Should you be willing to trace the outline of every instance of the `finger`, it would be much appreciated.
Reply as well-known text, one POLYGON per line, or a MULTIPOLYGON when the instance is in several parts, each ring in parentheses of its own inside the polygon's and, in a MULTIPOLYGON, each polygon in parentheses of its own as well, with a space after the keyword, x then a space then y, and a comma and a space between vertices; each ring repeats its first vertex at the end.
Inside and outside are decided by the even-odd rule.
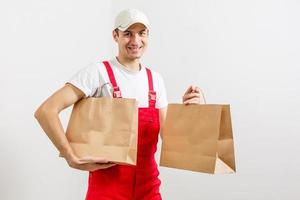
POLYGON ((200 97, 200 94, 195 92, 191 93, 190 93, 183 96, 183 98, 188 99, 192 97, 200 97))
POLYGON ((116 163, 94 163, 90 164, 97 168, 104 168, 116 165, 116 163))
POLYGON ((107 159, 99 157, 95 157, 87 156, 89 157, 84 157, 79 159, 79 160, 84 161, 101 161, 106 162, 107 160, 107 159))
POLYGON ((189 99, 193 98, 197 97, 195 98, 200 98, 200 94, 198 93, 189 93, 191 94, 187 94, 183 96, 183 101, 185 101, 189 99))
POLYGON ((91 158, 84 158, 77 160, 79 161, 78 164, 84 164, 93 163, 93 162, 91 158))
POLYGON ((88 162, 97 163, 106 163, 110 162, 106 159, 102 158, 89 157, 86 157, 84 158, 79 159, 79 161, 84 162, 90 163, 88 162))
POLYGON ((107 169, 108 168, 117 165, 114 163, 110 163, 112 164, 99 164, 92 169, 91 170, 91 171, 95 171, 101 169, 107 169))
POLYGON ((91 163, 87 163, 89 164, 86 164, 82 166, 80 166, 84 169, 82 170, 90 171, 94 171, 98 169, 99 167, 99 165, 97 164, 91 163))
POLYGON ((186 105, 198 105, 199 103, 200 102, 192 101, 193 102, 188 101, 190 102, 186 102, 182 105, 188 106, 186 105))
POLYGON ((196 88, 196 86, 192 86, 192 92, 195 92, 196 88))
POLYGON ((187 99, 189 100, 184 101, 184 103, 189 103, 200 102, 200 98, 194 97, 196 98, 187 99))
POLYGON ((184 95, 188 94, 188 93, 192 92, 192 86, 189 86, 185 92, 184 95))
POLYGON ((85 164, 82 164, 77 166, 76 168, 79 169, 87 171, 94 171, 100 168, 98 167, 102 165, 103 164, 88 163, 85 164))
POLYGON ((101 166, 103 170, 104 169, 117 165, 118 164, 112 163, 110 164, 105 164, 101 166))
POLYGON ((200 93, 200 88, 196 86, 194 90, 194 92, 199 93, 200 93))
POLYGON ((182 102, 186 105, 193 104, 199 104, 200 102, 200 98, 193 98, 191 99, 190 99, 186 101, 182 102))
POLYGON ((188 86, 190 87, 186 90, 185 94, 188 94, 193 92, 200 93, 200 88, 196 86, 190 85, 192 86, 188 86))

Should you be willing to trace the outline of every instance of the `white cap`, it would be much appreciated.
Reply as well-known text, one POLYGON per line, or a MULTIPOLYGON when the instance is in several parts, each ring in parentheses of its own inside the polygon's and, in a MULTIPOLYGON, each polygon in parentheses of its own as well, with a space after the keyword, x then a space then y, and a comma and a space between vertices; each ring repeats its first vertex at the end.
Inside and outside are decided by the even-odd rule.
POLYGON ((124 31, 129 28, 132 24, 136 23, 140 23, 144 24, 149 30, 150 26, 149 21, 146 15, 142 12, 136 9, 127 9, 120 12, 115 19, 115 22, 114 29, 118 28, 119 30, 124 31))

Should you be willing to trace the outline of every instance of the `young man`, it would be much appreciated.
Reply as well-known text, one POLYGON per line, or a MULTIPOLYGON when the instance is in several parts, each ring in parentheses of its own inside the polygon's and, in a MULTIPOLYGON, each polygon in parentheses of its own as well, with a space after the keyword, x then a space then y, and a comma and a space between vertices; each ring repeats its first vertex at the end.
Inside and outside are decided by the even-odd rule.
MULTIPOLYGON (((65 159, 70 167, 81 170, 89 171, 89 182, 88 191, 86 196, 86 200, 110 199, 114 200, 135 199, 157 200, 161 198, 159 191, 160 181, 158 178, 158 171, 154 156, 156 149, 158 134, 164 122, 168 103, 164 83, 162 77, 156 72, 147 68, 139 62, 148 44, 149 26, 149 22, 144 13, 134 9, 128 9, 119 13, 115 20, 115 26, 113 32, 113 38, 118 46, 118 55, 114 58, 106 62, 97 61, 84 68, 74 75, 65 85, 46 100, 36 111, 35 115, 41 126, 52 142, 65 159), (138 149, 137 166, 127 166, 110 163, 104 158, 94 158, 78 159, 74 154, 65 136, 59 117, 60 112, 83 98, 96 95, 104 96, 132 98, 137 99, 139 106, 138 149)), ((190 86, 183 96, 183 103, 187 104, 200 103, 200 89, 194 86, 190 86)))

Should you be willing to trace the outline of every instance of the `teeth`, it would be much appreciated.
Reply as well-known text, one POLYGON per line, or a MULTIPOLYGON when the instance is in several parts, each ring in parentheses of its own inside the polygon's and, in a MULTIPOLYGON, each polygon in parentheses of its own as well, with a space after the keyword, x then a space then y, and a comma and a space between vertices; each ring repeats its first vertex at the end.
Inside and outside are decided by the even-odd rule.
POLYGON ((131 50, 137 50, 141 48, 135 47, 127 47, 131 50))

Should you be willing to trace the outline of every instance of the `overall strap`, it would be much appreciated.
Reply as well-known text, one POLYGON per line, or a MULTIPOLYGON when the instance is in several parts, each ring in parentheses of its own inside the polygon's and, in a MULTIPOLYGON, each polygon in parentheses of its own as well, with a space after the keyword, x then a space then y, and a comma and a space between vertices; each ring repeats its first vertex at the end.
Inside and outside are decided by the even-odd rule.
POLYGON ((113 98, 122 98, 121 92, 119 87, 117 85, 114 74, 110 65, 108 61, 104 61, 103 64, 105 65, 110 81, 113 87, 113 98))
POLYGON ((148 79, 149 91, 148 95, 149 103, 149 107, 155 108, 156 100, 156 93, 153 88, 153 81, 152 74, 150 69, 146 68, 148 79))

